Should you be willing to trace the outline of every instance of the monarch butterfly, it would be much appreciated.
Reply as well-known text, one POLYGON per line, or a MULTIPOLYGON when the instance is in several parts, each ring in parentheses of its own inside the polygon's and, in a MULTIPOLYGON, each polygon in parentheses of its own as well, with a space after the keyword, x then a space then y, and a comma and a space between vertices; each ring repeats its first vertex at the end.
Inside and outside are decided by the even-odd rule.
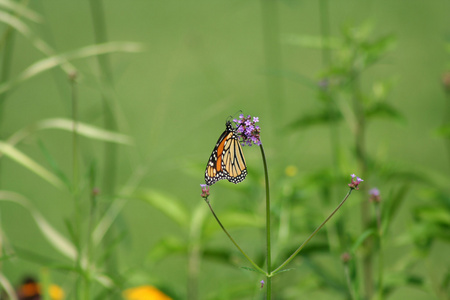
POLYGON ((232 126, 231 121, 226 121, 226 128, 219 138, 213 150, 206 167, 205 174, 205 183, 210 186, 222 179, 227 179, 228 181, 236 184, 244 180, 247 174, 247 170, 244 156, 236 131, 232 126))

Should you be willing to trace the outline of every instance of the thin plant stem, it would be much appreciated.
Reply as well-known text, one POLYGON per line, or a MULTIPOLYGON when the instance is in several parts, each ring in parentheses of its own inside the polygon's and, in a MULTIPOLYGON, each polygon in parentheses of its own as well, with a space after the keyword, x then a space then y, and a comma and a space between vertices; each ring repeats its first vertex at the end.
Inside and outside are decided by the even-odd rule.
MULTIPOLYGON (((102 100, 104 123, 105 130, 117 131, 117 124, 114 115, 114 111, 112 102, 113 78, 108 54, 96 56, 98 61, 102 86, 102 100)), ((118 147, 113 143, 105 143, 104 148, 104 157, 102 194, 112 199, 116 182, 117 163, 118 147)), ((90 4, 93 22, 94 34, 95 42, 99 44, 104 43, 108 41, 103 5, 103 0, 91 0, 90 4)), ((117 268, 117 256, 113 253, 108 257, 107 264, 108 273, 115 273, 117 268)), ((105 245, 113 243, 114 237, 115 227, 112 225, 105 237, 105 245)), ((101 213, 105 213, 109 206, 105 206, 101 213)))
POLYGON ((206 213, 205 207, 201 204, 194 212, 192 216, 190 224, 188 254, 188 264, 187 295, 187 300, 194 300, 198 299, 198 290, 201 259, 202 247, 202 231, 204 224, 206 213))
MULTIPOLYGON (((114 131, 118 128, 117 127, 113 112, 111 95, 110 91, 113 84, 113 78, 108 57, 105 53, 104 55, 97 55, 96 57, 98 61, 103 86, 102 96, 104 120, 104 125, 106 129, 114 131)), ((104 156, 105 160, 104 173, 104 181, 102 193, 111 196, 115 185, 116 166, 117 148, 113 143, 106 143, 105 146, 104 156)), ((94 37, 97 44, 104 43, 108 41, 102 0, 90 0, 94 29, 94 37)))
POLYGON ((70 79, 71 85, 72 107, 72 119, 73 123, 72 138, 72 147, 73 145, 72 154, 73 155, 72 160, 73 192, 76 195, 78 192, 79 168, 78 170, 78 135, 77 131, 78 121, 78 106, 76 90, 76 75, 74 74, 70 79))
POLYGON ((242 249, 236 242, 228 232, 222 224, 217 216, 214 211, 208 199, 205 200, 209 207, 212 213, 219 225, 231 241, 236 247, 244 256, 255 268, 258 271, 262 274, 267 275, 267 273, 258 266, 242 249))
POLYGON ((201 255, 200 254, 201 248, 198 242, 196 240, 189 250, 188 261, 188 270, 189 278, 188 276, 187 297, 188 300, 193 300, 198 299, 198 280, 201 255))
MULTIPOLYGON (((269 180, 267 164, 265 153, 264 149, 261 143, 260 147, 264 168, 265 179, 266 201, 266 242, 267 270, 267 274, 272 274, 271 273, 272 264, 271 255, 271 224, 270 197, 269 180)), ((266 286, 266 299, 269 300, 271 299, 272 282, 272 278, 268 275, 266 279, 267 279, 266 286)))
MULTIPOLYGON (((446 90, 446 107, 444 112, 443 123, 444 126, 448 126, 450 123, 450 87, 447 87, 448 90, 446 90)), ((447 149, 448 160, 450 163, 450 138, 446 137, 445 140, 445 145, 447 149)), ((450 77, 450 73, 448 76, 450 77)))
MULTIPOLYGON (((91 235, 96 218, 97 197, 98 191, 95 186, 96 174, 94 165, 91 165, 89 179, 90 179, 89 184, 90 199, 88 227, 87 232, 86 247, 87 265, 88 269, 90 266, 91 258, 93 257, 92 240, 92 233, 91 235)), ((89 299, 91 287, 90 280, 91 282, 90 273, 86 273, 86 280, 85 299, 89 299)))
MULTIPOLYGON (((352 75, 353 89, 353 97, 352 95, 354 113, 356 117, 356 121, 354 133, 355 145, 355 152, 359 171, 360 169, 361 176, 365 178, 365 175, 367 171, 367 165, 365 143, 365 129, 366 125, 364 108, 362 101, 363 101, 360 88, 359 73, 354 71, 352 75)), ((364 299, 371 299, 373 292, 373 265, 372 258, 373 254, 371 250, 373 243, 373 238, 367 238, 363 244, 363 255, 362 259, 363 273, 364 295, 364 299)), ((370 207, 368 201, 362 201, 361 206, 361 227, 363 231, 371 226, 370 207)), ((362 186, 362 193, 367 194, 365 186, 362 186)))
POLYGON ((295 257, 309 242, 317 233, 331 218, 341 207, 343 205, 350 195, 353 189, 354 188, 350 188, 349 192, 347 194, 341 202, 336 208, 315 230, 299 247, 290 257, 277 268, 272 272, 268 275, 272 276, 282 269, 283 268, 291 261, 295 258, 295 257))
POLYGON ((344 266, 344 270, 346 279, 347 287, 348 289, 352 300, 356 300, 355 292, 354 291, 350 274, 350 269, 347 261, 344 266))
MULTIPOLYGON (((73 124, 72 133, 72 196, 74 200, 75 208, 75 222, 77 238, 77 250, 78 254, 76 264, 78 270, 82 270, 84 272, 81 261, 82 259, 82 235, 83 230, 82 221, 82 207, 81 198, 79 194, 79 145, 77 128, 78 126, 78 102, 76 84, 76 74, 74 73, 69 76, 69 79, 71 84, 72 120, 73 124)), ((76 298, 81 299, 89 299, 89 283, 86 278, 86 274, 83 274, 84 292, 82 286, 81 280, 77 280, 76 298)))
POLYGON ((378 255, 378 298, 379 300, 383 300, 384 299, 384 295, 383 291, 384 287, 383 280, 384 258, 383 249, 383 245, 382 241, 383 235, 381 224, 381 210, 380 203, 376 201, 375 206, 376 211, 377 229, 377 234, 379 246, 378 255))

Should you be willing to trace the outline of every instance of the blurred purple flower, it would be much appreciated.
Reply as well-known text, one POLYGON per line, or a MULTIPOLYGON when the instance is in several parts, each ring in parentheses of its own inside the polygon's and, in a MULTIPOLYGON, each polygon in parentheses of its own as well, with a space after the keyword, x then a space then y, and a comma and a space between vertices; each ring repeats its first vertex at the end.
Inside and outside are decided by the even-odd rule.
POLYGON ((369 192, 370 197, 369 201, 374 202, 378 202, 376 203, 380 202, 381 198, 380 200, 380 191, 376 188, 372 188, 369 192))

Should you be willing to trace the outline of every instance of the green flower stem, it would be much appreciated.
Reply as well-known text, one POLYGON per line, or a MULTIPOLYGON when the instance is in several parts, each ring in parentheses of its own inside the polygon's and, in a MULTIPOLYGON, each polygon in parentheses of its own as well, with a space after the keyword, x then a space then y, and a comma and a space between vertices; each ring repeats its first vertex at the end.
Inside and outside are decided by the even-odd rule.
MULTIPOLYGON (((354 70, 352 76, 353 80, 353 94, 352 98, 354 113, 356 117, 356 121, 354 129, 355 153, 358 169, 362 178, 366 178, 368 168, 367 159, 367 154, 365 141, 366 133, 366 123, 363 103, 363 96, 361 90, 360 73, 354 70)), ((364 290, 364 299, 371 299, 373 294, 373 238, 366 238, 363 243, 362 267, 364 290)), ((367 201, 361 201, 361 227, 363 231, 367 230, 371 225, 371 218, 369 202, 367 201)), ((367 194, 366 185, 362 185, 361 189, 363 194, 367 194)))
MULTIPOLYGON (((267 274, 271 274, 272 263, 271 258, 271 225, 270 202, 270 198, 269 181, 267 165, 266 158, 263 146, 261 143, 260 147, 264 168, 265 179, 266 201, 266 245, 267 267, 267 274)), ((267 279, 266 286, 266 299, 271 300, 271 276, 268 275, 266 279, 267 279)))
MULTIPOLYGON (((106 54, 102 55, 97 55, 96 57, 98 61, 100 72, 100 77, 102 85, 102 98, 104 122, 105 129, 113 131, 117 131, 117 126, 113 108, 112 100, 113 78, 109 58, 106 54)), ((114 192, 116 173, 117 147, 114 143, 106 143, 104 151, 105 164, 104 166, 103 187, 102 194, 113 197, 112 196, 114 192)), ((90 2, 92 15, 95 42, 98 44, 106 43, 108 41, 105 18, 104 14, 103 1, 99 0, 91 0, 90 2)))
POLYGON ((350 274, 350 270, 348 262, 344 264, 344 270, 346 279, 347 287, 350 293, 350 296, 352 300, 356 300, 357 298, 354 291, 352 281, 350 274))
POLYGON ((231 241, 236 247, 244 256, 255 268, 256 270, 265 275, 267 275, 267 273, 263 270, 246 254, 231 236, 222 224, 217 216, 214 211, 208 199, 205 200, 209 207, 213 215, 220 226, 225 233, 231 241))
POLYGON ((383 300, 384 299, 384 295, 383 290, 384 289, 383 282, 384 257, 383 252, 383 234, 381 224, 381 210, 380 203, 376 201, 375 206, 376 210, 377 228, 377 236, 379 245, 378 256, 378 298, 379 300, 383 300))
MULTIPOLYGON (((96 55, 98 61, 101 86, 101 93, 103 110, 104 128, 111 131, 117 131, 117 124, 113 107, 113 89, 114 87, 112 70, 108 55, 96 55)), ((111 200, 100 209, 100 213, 105 214, 114 196, 116 183, 118 148, 114 143, 105 143, 104 148, 104 160, 102 182, 102 194, 111 200)), ((90 4, 93 24, 95 42, 98 44, 106 43, 108 40, 106 23, 104 9, 103 0, 90 0, 90 4)), ((118 254, 113 252, 108 257, 106 264, 106 268, 107 272, 113 274, 117 272, 118 258, 118 254)), ((111 226, 105 236, 105 245, 110 245, 114 243, 114 236, 116 232, 116 226, 111 226)), ((104 247, 106 251, 108 246, 104 247)))
POLYGON ((273 276, 275 274, 287 265, 309 242, 316 234, 331 218, 341 207, 343 205, 350 195, 353 189, 354 188, 350 188, 349 192, 347 194, 341 202, 336 208, 325 220, 322 224, 318 226, 314 232, 303 242, 300 246, 290 257, 271 273, 270 272, 269 276, 273 276))
POLYGON ((72 134, 73 158, 72 165, 73 179, 72 177, 73 183, 73 187, 72 185, 74 195, 77 195, 78 191, 78 179, 79 175, 78 164, 78 135, 77 131, 78 121, 78 105, 76 91, 76 80, 74 74, 74 78, 70 78, 71 87, 72 105, 72 113, 73 129, 72 134))
MULTIPOLYGON (((78 192, 79 191, 78 184, 79 186, 78 171, 78 135, 77 131, 78 113, 78 108, 76 88, 76 84, 75 75, 69 77, 70 82, 71 86, 72 114, 72 120, 73 124, 72 133, 72 196, 74 201, 75 209, 75 225, 77 237, 77 241, 76 243, 78 256, 76 262, 76 268, 82 271, 82 245, 81 247, 82 239, 82 206, 81 199, 78 192)), ((76 299, 82 299, 81 295, 83 294, 81 284, 81 280, 78 280, 77 283, 76 295, 76 299)), ((83 298, 89 295, 86 295, 87 288, 85 288, 83 298)), ((84 281, 86 287, 88 284, 84 281)))

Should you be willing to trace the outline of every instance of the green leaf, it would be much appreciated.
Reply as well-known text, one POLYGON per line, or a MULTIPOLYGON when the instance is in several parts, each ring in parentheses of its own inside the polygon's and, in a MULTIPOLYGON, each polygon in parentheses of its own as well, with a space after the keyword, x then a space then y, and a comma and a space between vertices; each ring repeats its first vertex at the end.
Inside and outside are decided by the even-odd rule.
POLYGON ((255 272, 260 272, 256 270, 255 269, 243 266, 240 267, 240 268, 245 270, 255 272))
POLYGON ((408 285, 418 287, 424 287, 424 282, 423 278, 420 277, 415 275, 411 275, 403 273, 394 273, 396 274, 391 274, 385 277, 385 287, 383 290, 383 294, 387 297, 391 294, 398 288, 403 287, 408 285))
POLYGON ((2 256, 0 256, 0 262, 7 261, 16 256, 15 254, 2 254, 2 256))
POLYGON ((437 207, 423 206, 424 207, 419 207, 415 209, 415 216, 419 218, 422 221, 432 223, 438 223, 450 226, 450 211, 445 210, 441 207, 437 207))
POLYGON ((450 124, 445 124, 441 126, 435 131, 435 133, 436 135, 442 138, 450 138, 450 124))
POLYGON ((376 231, 373 229, 369 228, 361 234, 353 244, 351 248, 351 252, 353 253, 357 252, 356 251, 362 244, 366 239, 375 234, 376 234, 376 231))
POLYGON ((396 43, 396 37, 393 35, 389 35, 382 37, 373 42, 367 42, 362 44, 362 53, 364 61, 364 66, 366 67, 371 65, 378 61, 381 57, 394 48, 396 43))
POLYGON ((387 201, 383 201, 384 205, 382 214, 383 218, 382 223, 383 232, 387 232, 389 229, 389 227, 404 201, 409 190, 410 189, 409 184, 404 184, 395 192, 388 196, 387 201))
MULTIPOLYGON (((207 259, 213 261, 217 261, 223 263, 227 265, 235 265, 238 261, 231 251, 227 249, 215 249, 207 248, 203 250, 203 255, 204 259, 207 259)), ((258 273, 260 271, 254 270, 258 273)))
POLYGON ((309 266, 308 267, 312 269, 316 275, 320 277, 320 278, 327 286, 336 290, 340 292, 347 292, 347 288, 341 279, 331 274, 331 272, 324 267, 319 264, 309 257, 304 257, 304 263, 309 266))
POLYGON ((25 6, 20 3, 14 2, 16 1, 6 0, 0 0, 0 6, 12 11, 13 13, 18 15, 19 16, 24 17, 31 21, 33 21, 39 23, 43 22, 43 18, 37 13, 25 6))
POLYGON ((69 258, 74 261, 78 257, 77 251, 73 244, 71 243, 53 227, 50 224, 41 214, 38 210, 34 208, 30 202, 23 196, 19 194, 12 192, 1 190, 0 193, 0 201, 8 201, 19 204, 28 210, 31 214, 37 225, 39 229, 50 244, 57 250, 65 256, 69 258))
POLYGON ((330 122, 334 122, 342 120, 342 115, 336 111, 331 112, 327 110, 323 110, 315 113, 303 116, 294 121, 288 125, 288 128, 293 129, 302 129, 310 127, 317 125, 324 125, 330 122))
POLYGON ((124 207, 128 200, 120 198, 114 198, 112 203, 104 214, 95 228, 92 233, 92 240, 94 247, 100 246, 99 245, 106 233, 114 222, 124 207))
MULTIPOLYGON (((33 64, 23 71, 16 79, 0 84, 0 94, 5 92, 13 88, 18 84, 42 73, 53 68, 66 65, 65 64, 69 61, 76 59, 85 58, 109 53, 122 52, 134 53, 143 51, 141 44, 128 42, 111 42, 109 43, 87 46, 74 51, 48 57, 33 64)), ((72 72, 73 69, 69 71, 72 72)))
POLYGON ((264 227, 265 223, 265 219, 264 217, 253 212, 237 211, 229 211, 222 214, 221 215, 220 219, 223 223, 227 225, 227 228, 231 228, 233 227, 237 228, 242 227, 251 227, 260 228, 264 227))
POLYGON ((155 262, 159 261, 166 257, 170 255, 177 254, 186 254, 188 250, 187 246, 187 242, 175 236, 169 236, 161 240, 153 246, 147 256, 150 261, 155 262))
POLYGON ((404 121, 404 118, 400 111, 393 107, 393 106, 386 102, 378 102, 371 105, 366 109, 365 114, 368 118, 381 117, 385 117, 395 119, 400 121, 404 121))
MULTIPOLYGON (((43 53, 47 56, 51 56, 55 55, 55 51, 43 40, 40 37, 33 33, 31 29, 21 20, 17 17, 10 14, 4 12, 0 10, 0 21, 8 25, 13 28, 21 34, 37 49, 43 53)), ((68 74, 77 68, 66 61, 63 61, 60 65, 64 71, 68 74)), ((13 81, 0 85, 0 93, 4 92, 3 87, 7 90, 14 85, 14 81, 13 81)))
POLYGON ((323 37, 319 36, 296 35, 291 34, 284 37, 284 42, 288 44, 299 46, 307 48, 320 49, 326 48, 327 49, 337 49, 341 47, 341 43, 338 39, 331 37, 324 39, 323 37))
POLYGON ((142 190, 136 193, 135 195, 137 198, 145 201, 168 216, 170 218, 181 226, 183 227, 188 226, 189 216, 184 206, 177 199, 173 197, 152 189, 148 189, 146 190, 142 190))
POLYGON ((69 180, 59 166, 56 161, 47 149, 44 144, 40 139, 38 143, 41 150, 43 154, 53 171, 60 180, 65 183, 65 184, 69 191, 71 188, 71 184, 69 180))
POLYGON ((7 156, 39 176, 56 187, 62 189, 65 185, 63 181, 52 173, 43 167, 10 144, 0 141, 0 155, 2 154, 7 156))
POLYGON ((52 119, 46 119, 20 130, 15 133, 8 139, 8 143, 12 144, 16 144, 33 133, 40 130, 53 129, 58 129, 70 132, 72 133, 75 127, 78 135, 96 140, 110 142, 127 145, 131 145, 135 142, 129 136, 106 130, 87 124, 79 122, 74 123, 73 120, 61 118, 56 118, 52 119))
POLYGON ((274 274, 278 274, 284 272, 286 272, 291 271, 296 269, 294 268, 291 268, 287 269, 283 269, 274 273, 274 274))
POLYGON ((13 286, 10 282, 4 275, 4 274, 0 272, 0 286, 4 288, 2 289, 0 289, 5 291, 8 297, 8 299, 13 300, 18 300, 16 293, 13 286))

